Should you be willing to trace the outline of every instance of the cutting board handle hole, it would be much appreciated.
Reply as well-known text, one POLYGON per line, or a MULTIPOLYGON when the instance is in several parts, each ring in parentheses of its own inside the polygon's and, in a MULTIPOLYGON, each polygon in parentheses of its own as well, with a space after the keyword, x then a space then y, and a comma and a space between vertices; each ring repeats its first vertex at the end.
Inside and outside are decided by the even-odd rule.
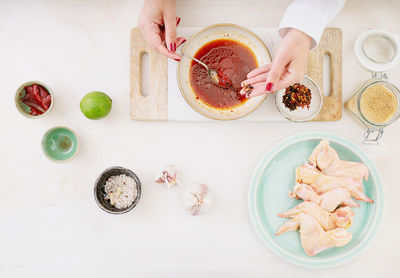
POLYGON ((323 56, 323 71, 322 69, 323 78, 322 91, 324 96, 330 96, 332 91, 331 84, 332 84, 331 75, 331 57, 330 53, 325 53, 323 56))
POLYGON ((150 58, 148 53, 146 52, 142 52, 140 56, 140 91, 141 95, 145 97, 149 95, 150 87, 150 58))

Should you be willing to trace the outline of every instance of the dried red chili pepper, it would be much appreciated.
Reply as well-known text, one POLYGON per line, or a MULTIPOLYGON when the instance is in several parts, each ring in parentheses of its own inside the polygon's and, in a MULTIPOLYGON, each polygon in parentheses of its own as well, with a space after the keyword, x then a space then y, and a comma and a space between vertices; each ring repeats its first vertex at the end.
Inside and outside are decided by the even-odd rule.
POLYGON ((303 108, 306 107, 309 109, 311 101, 311 93, 310 89, 305 86, 298 83, 295 83, 295 84, 286 88, 285 93, 282 98, 282 101, 286 107, 292 111, 296 110, 299 107, 303 108))
POLYGON ((220 70, 217 71, 219 79, 219 83, 218 85, 223 88, 230 88, 232 86, 232 82, 226 74, 220 70))
POLYGON ((49 108, 51 104, 51 96, 47 90, 43 87, 42 86, 35 83, 33 84, 25 87, 25 95, 21 100, 23 103, 29 107, 31 111, 30 114, 33 115, 40 115, 47 111, 49 108))

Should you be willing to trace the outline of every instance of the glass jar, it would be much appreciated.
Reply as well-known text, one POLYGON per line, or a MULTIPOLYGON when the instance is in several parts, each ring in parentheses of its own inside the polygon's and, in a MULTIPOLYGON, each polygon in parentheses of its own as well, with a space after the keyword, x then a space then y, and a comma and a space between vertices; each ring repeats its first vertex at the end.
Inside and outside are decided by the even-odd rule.
POLYGON ((400 53, 399 49, 400 41, 399 37, 382 30, 374 30, 364 31, 356 40, 354 50, 355 55, 360 65, 372 72, 372 78, 366 81, 360 88, 356 90, 351 98, 346 102, 345 106, 367 129, 364 134, 363 144, 378 144, 381 137, 382 137, 384 128, 397 120, 400 115, 400 91, 396 86, 387 81, 388 77, 385 72, 398 64, 400 60, 400 53))

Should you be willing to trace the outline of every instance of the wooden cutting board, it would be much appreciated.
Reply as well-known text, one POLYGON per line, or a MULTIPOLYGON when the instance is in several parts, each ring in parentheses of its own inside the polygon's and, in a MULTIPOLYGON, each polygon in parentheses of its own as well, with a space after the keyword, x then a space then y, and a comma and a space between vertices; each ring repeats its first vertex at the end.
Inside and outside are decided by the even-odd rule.
POLYGON ((309 55, 307 75, 311 77, 320 87, 324 95, 322 108, 320 113, 312 120, 317 121, 335 121, 340 119, 342 115, 342 33, 340 28, 326 28, 317 47, 312 50, 309 55), (331 89, 329 93, 325 93, 323 86, 323 62, 325 53, 330 56, 330 83, 331 89))
MULTIPOLYGON (((168 69, 167 58, 152 49, 146 42, 143 36, 138 28, 132 28, 131 33, 130 82, 130 115, 133 120, 148 121, 168 121, 168 69), (141 75, 141 57, 143 53, 149 53, 150 75, 149 93, 146 97, 142 94, 141 75)), ((335 121, 340 119, 342 115, 342 33, 340 28, 326 28, 317 47, 310 51, 308 63, 307 75, 311 77, 320 87, 323 92, 323 62, 325 53, 330 56, 330 82, 331 88, 330 93, 323 96, 323 106, 319 114, 313 121, 335 121)))

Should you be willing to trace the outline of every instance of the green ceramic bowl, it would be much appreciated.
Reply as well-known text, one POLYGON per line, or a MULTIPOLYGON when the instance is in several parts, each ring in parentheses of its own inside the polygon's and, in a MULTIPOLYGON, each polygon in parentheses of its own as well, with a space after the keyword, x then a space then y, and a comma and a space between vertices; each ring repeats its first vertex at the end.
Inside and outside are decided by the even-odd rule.
POLYGON ((383 198, 382 183, 376 168, 369 157, 358 147, 346 139, 333 134, 325 133, 305 133, 284 140, 267 152, 254 172, 249 191, 249 210, 252 223, 259 237, 276 254, 292 263, 305 267, 320 268, 337 266, 353 259, 363 250, 373 237, 380 222, 383 206, 383 198), (308 256, 303 250, 300 241, 298 232, 288 232, 278 236, 273 235, 287 219, 280 218, 276 215, 293 207, 301 201, 290 199, 287 194, 293 187, 295 183, 295 168, 307 161, 310 154, 322 138, 330 140, 332 146, 338 153, 341 159, 362 162, 368 166, 370 173, 368 181, 364 183, 365 193, 376 202, 372 204, 359 201, 360 207, 353 209, 355 213, 354 220, 348 230, 352 233, 353 237, 350 243, 340 248, 330 248, 313 257, 308 256))
POLYGON ((37 81, 28 81, 30 82, 26 82, 19 87, 16 92, 15 96, 15 100, 16 106, 19 112, 23 115, 31 119, 36 119, 41 118, 48 114, 51 110, 53 106, 54 102, 54 95, 51 89, 45 84, 41 82, 37 81), (35 83, 42 86, 43 87, 48 91, 51 96, 51 103, 47 111, 40 115, 33 115, 29 114, 31 113, 30 107, 24 104, 21 100, 25 95, 25 87, 33 84, 35 83))
POLYGON ((64 127, 54 127, 45 133, 42 139, 42 148, 46 156, 50 159, 56 162, 65 162, 70 160, 74 158, 78 151, 79 147, 79 140, 75 133, 71 129, 64 127))

